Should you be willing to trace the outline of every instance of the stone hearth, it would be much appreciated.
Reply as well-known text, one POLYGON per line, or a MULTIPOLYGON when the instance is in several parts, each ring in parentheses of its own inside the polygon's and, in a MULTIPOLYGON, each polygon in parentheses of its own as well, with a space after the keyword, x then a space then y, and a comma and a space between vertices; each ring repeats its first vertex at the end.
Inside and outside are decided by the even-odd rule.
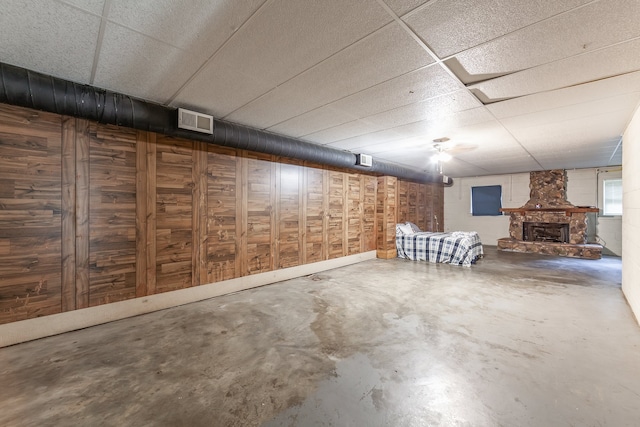
POLYGON ((598 212, 598 209, 593 207, 575 206, 566 200, 566 172, 562 170, 530 172, 530 199, 522 208, 503 208, 501 212, 510 213, 509 238, 498 239, 498 249, 508 251, 529 252, 563 256, 596 259, 601 258, 602 246, 597 244, 588 244, 586 236, 587 228, 587 212, 598 212), (540 231, 533 238, 524 230, 531 224, 538 224, 541 228, 545 223, 548 229, 546 232, 540 231), (557 231, 563 229, 567 231, 557 231))

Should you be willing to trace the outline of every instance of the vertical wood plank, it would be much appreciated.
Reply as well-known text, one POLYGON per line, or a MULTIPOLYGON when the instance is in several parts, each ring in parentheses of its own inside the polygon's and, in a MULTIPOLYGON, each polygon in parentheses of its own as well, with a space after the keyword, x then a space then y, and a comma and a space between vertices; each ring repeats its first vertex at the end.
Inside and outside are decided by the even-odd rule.
POLYGON ((302 167, 298 168, 298 200, 299 212, 298 235, 298 244, 299 250, 298 265, 302 265, 306 263, 306 233, 307 221, 306 200, 305 193, 307 172, 306 174, 307 167, 302 167))
POLYGON ((360 219, 359 224, 359 234, 360 246, 359 250, 361 254, 366 251, 367 247, 366 243, 367 237, 365 234, 365 202, 366 198, 365 195, 366 189, 365 182, 366 176, 360 175, 359 178, 360 183, 359 202, 359 215, 360 219))
POLYGON ((270 267, 270 271, 280 268, 280 253, 281 247, 280 242, 281 238, 280 233, 280 226, 282 195, 282 165, 279 163, 271 163, 271 180, 272 184, 270 194, 271 201, 270 222, 270 240, 272 243, 271 248, 270 267))
POLYGON ((90 297, 89 293, 90 279, 89 275, 90 267, 90 229, 89 225, 90 197, 90 125, 88 121, 77 119, 76 124, 76 201, 76 281, 76 309, 89 307, 89 301, 90 297))
POLYGON ((323 171, 323 215, 322 234, 323 238, 322 247, 323 245, 322 252, 323 256, 322 257, 323 260, 329 260, 329 241, 330 219, 330 199, 329 195, 330 187, 330 171, 325 168, 323 171))
POLYGON ((151 295, 155 293, 156 275, 156 190, 155 186, 156 164, 156 134, 147 132, 139 131, 136 136, 136 297, 151 295))
POLYGON ((89 280, 88 303, 90 307, 136 298, 136 231, 137 141, 138 135, 136 130, 121 128, 115 126, 92 123, 90 127, 89 138, 89 212, 88 225, 89 247, 89 280))
POLYGON ((157 153, 156 158, 156 246, 156 293, 182 289, 192 286, 193 258, 193 217, 194 201, 193 162, 194 142, 186 140, 158 135, 156 146, 157 153))
POLYGON ((237 225, 239 221, 238 201, 241 188, 238 167, 239 163, 236 149, 208 145, 207 186, 208 199, 207 204, 207 281, 209 283, 240 277, 240 271, 238 267, 240 260, 238 241, 239 235, 237 225))
POLYGON ((303 242, 303 264, 321 261, 326 259, 327 232, 326 228, 327 214, 327 199, 328 201, 327 189, 325 180, 326 174, 323 169, 310 167, 306 167, 302 173, 304 182, 300 191, 302 200, 303 242))
POLYGON ((146 267, 146 295, 151 295, 156 293, 157 276, 156 262, 157 242, 156 236, 157 228, 156 223, 157 187, 156 183, 157 169, 157 135, 154 133, 147 133, 148 142, 146 146, 146 172, 147 176, 144 203, 146 203, 146 267))
POLYGON ((246 152, 242 150, 236 159, 237 170, 236 179, 236 247, 235 251, 236 255, 236 277, 241 277, 248 274, 247 230, 248 226, 247 206, 248 204, 247 194, 248 180, 248 160, 246 156, 246 152))
POLYGON ((58 115, 1 104, 0 106, 0 323, 6 323, 59 313, 62 308, 62 163, 62 118, 58 115))
POLYGON ((342 216, 342 256, 345 256, 349 254, 349 220, 350 216, 349 203, 349 182, 350 174, 343 172, 342 191, 342 205, 343 209, 342 216))
POLYGON ((75 146, 76 136, 76 119, 71 117, 64 117, 62 121, 62 184, 61 207, 61 228, 62 234, 61 247, 62 261, 61 284, 61 311, 76 310, 76 245, 76 150, 75 146))
POLYGON ((193 149, 193 167, 192 171, 193 189, 193 194, 192 198, 194 206, 192 212, 192 240, 193 244, 192 251, 192 286, 198 286, 206 283, 207 279, 207 253, 208 241, 207 218, 207 176, 208 160, 207 143, 203 142, 195 142, 193 149))
POLYGON ((372 176, 364 176, 364 187, 363 224, 363 240, 365 247, 365 251, 375 250, 377 241, 377 221, 376 208, 377 186, 377 178, 372 176))
POLYGON ((146 195, 148 178, 147 165, 147 132, 138 131, 136 137, 136 297, 140 297, 148 295, 147 282, 147 241, 148 237, 147 232, 147 210, 146 195))
POLYGON ((378 177, 378 192, 376 213, 378 217, 378 233, 377 256, 384 259, 393 258, 397 256, 395 244, 395 225, 397 221, 397 178, 388 176, 378 177))

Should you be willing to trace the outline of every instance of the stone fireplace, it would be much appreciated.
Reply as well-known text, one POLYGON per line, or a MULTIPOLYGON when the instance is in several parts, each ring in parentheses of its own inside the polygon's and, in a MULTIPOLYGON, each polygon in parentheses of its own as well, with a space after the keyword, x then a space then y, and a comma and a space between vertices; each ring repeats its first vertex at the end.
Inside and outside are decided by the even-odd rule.
POLYGON ((498 239, 498 249, 507 251, 528 252, 574 257, 597 259, 601 257, 602 246, 597 244, 589 244, 586 237, 588 212, 598 212, 598 208, 581 206, 576 206, 567 201, 566 194, 566 172, 562 170, 530 172, 530 199, 525 205, 519 208, 503 208, 502 212, 510 214, 509 238, 498 239))

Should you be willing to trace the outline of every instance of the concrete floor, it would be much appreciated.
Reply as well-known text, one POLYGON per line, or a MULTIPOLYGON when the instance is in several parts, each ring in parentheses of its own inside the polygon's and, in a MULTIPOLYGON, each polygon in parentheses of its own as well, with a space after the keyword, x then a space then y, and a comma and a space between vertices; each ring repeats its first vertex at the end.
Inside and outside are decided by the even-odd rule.
POLYGON ((495 247, 486 247, 487 257, 470 268, 400 260, 374 260, 256 289, 15 346, 0 349, 0 425, 7 426, 387 426, 636 426, 640 421, 640 329, 620 292, 621 264, 617 257, 593 261, 496 252, 495 247))

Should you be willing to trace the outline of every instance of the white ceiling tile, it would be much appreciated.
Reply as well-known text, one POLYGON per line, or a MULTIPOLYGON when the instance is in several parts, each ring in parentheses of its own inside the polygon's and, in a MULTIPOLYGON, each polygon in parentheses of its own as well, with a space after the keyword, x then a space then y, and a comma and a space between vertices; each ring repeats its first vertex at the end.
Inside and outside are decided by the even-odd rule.
MULTIPOLYGON (((405 105, 411 104, 458 90, 462 88, 461 84, 440 67, 434 65, 417 70, 350 96, 333 103, 332 107, 362 118, 405 105), (385 102, 379 102, 382 98, 385 102)), ((480 105, 475 101, 474 106, 480 105)))
POLYGON ((401 16, 406 13, 429 1, 430 0, 384 0, 387 5, 391 8, 396 15, 401 16))
POLYGON ((266 92, 270 89, 270 85, 259 78, 260 76, 253 73, 245 73, 227 64, 220 62, 216 62, 208 65, 191 80, 170 104, 175 107, 183 107, 213 115, 219 118, 243 105, 248 99, 252 99, 258 94, 266 92))
POLYGON ((105 0, 64 0, 64 3, 70 4, 76 7, 81 9, 92 13, 98 15, 102 15, 103 11, 105 0))
POLYGON ((434 60, 395 22, 339 52, 274 89, 268 93, 232 113, 224 118, 231 121, 250 122, 257 128, 266 128, 282 122, 286 120, 368 88, 427 65, 434 60))
POLYGON ((487 105, 487 109, 499 118, 505 118, 548 110, 552 110, 563 107, 583 103, 588 103, 596 100, 640 91, 640 71, 631 73, 552 91, 539 93, 494 103, 487 105))
POLYGON ((356 120, 358 118, 342 111, 334 109, 330 104, 313 110, 298 116, 294 117, 267 129, 272 132, 279 133, 295 137, 299 137, 310 134, 356 120))
POLYGON ((305 136, 304 139, 308 141, 320 144, 326 144, 365 134, 377 131, 382 129, 382 126, 377 126, 364 120, 357 120, 305 136))
MULTIPOLYGON (((223 116, 248 103, 355 42, 389 23, 392 19, 379 4, 364 0, 353 0, 346 2, 339 0, 327 0, 320 2, 312 0, 289 1, 283 0, 273 0, 252 16, 250 22, 234 34, 202 71, 203 78, 199 75, 185 87, 175 101, 182 102, 194 97, 217 97, 220 92, 233 93, 233 100, 222 100, 215 110, 223 112, 223 116), (237 78, 218 81, 216 72, 222 68, 237 72, 237 78), (244 87, 246 77, 253 82, 262 82, 252 91, 244 87), (204 90, 203 84, 210 86, 204 90)), ((251 120, 243 123, 253 124, 251 120)))
POLYGON ((425 139, 421 137, 408 138, 400 136, 399 138, 391 141, 385 141, 380 143, 367 145, 362 151, 366 154, 380 154, 405 150, 406 149, 410 149, 423 148, 430 144, 425 144, 425 139))
POLYGON ((468 74, 476 75, 508 73, 533 67, 604 47, 640 36, 640 3, 636 0, 601 0, 530 26, 525 27, 506 36, 460 53, 455 56, 468 74))
POLYGON ((592 116, 581 117, 574 119, 528 127, 519 127, 512 130, 516 138, 533 154, 538 150, 562 150, 572 146, 579 147, 594 144, 599 145, 606 141, 613 140, 620 137, 629 119, 632 112, 625 116, 614 111, 592 116))
POLYGON ((407 23, 429 46, 441 58, 460 52, 552 16, 588 2, 590 0, 539 0, 535 1, 527 0, 442 0, 428 3, 403 18, 407 23))
POLYGON ((495 120, 487 110, 483 107, 472 108, 460 111, 447 110, 446 107, 442 107, 445 111, 440 111, 440 103, 436 109, 426 108, 420 103, 368 117, 367 120, 377 123, 386 127, 391 127, 398 132, 407 137, 413 136, 415 134, 434 133, 441 136, 449 134, 449 130, 471 125, 487 121, 495 120))
POLYGON ((478 111, 484 107, 478 107, 479 103, 476 98, 465 91, 459 91, 451 94, 404 106, 370 116, 366 119, 391 127, 406 126, 412 127, 414 123, 418 128, 422 129, 422 125, 427 124, 429 128, 436 126, 442 128, 457 126, 463 126, 464 121, 463 117, 468 117, 471 110, 478 111))
POLYGON ((105 29, 102 46, 95 77, 95 85, 106 89, 117 90, 141 98, 158 102, 163 102, 180 87, 197 66, 197 59, 189 56, 186 52, 179 49, 115 24, 108 24, 105 29), (127 50, 123 50, 122 46, 127 46, 127 50))
POLYGON ((373 132, 351 138, 341 140, 337 142, 328 144, 331 147, 350 151, 358 149, 361 150, 366 150, 369 145, 373 145, 383 143, 387 144, 394 140, 401 138, 401 135, 400 135, 391 129, 387 129, 376 132, 373 132))
POLYGON ((543 65, 470 86, 471 89, 478 90, 488 98, 497 100, 527 95, 539 92, 548 91, 628 73, 640 70, 640 38, 607 48, 543 65))
POLYGON ((7 0, 2 2, 0 17, 0 61, 80 83, 89 83, 100 23, 99 17, 66 5, 44 0, 7 0))
MULTIPOLYGON (((513 132, 517 132, 518 129, 537 127, 558 123, 568 122, 576 119, 593 117, 608 113, 622 111, 626 111, 623 117, 631 117, 634 110, 640 100, 640 91, 617 96, 610 97, 598 100, 554 108, 550 108, 546 110, 502 119, 502 124, 513 132)), ((621 126, 621 122, 615 123, 606 126, 612 133, 621 134, 627 124, 623 122, 621 127, 614 126, 621 126)))
POLYGON ((206 0, 194 0, 180 4, 173 0, 138 1, 122 0, 112 0, 108 18, 113 21, 157 40, 190 52, 201 61, 205 61, 263 4, 266 0, 245 0, 241 1, 229 0, 210 1, 206 0))

